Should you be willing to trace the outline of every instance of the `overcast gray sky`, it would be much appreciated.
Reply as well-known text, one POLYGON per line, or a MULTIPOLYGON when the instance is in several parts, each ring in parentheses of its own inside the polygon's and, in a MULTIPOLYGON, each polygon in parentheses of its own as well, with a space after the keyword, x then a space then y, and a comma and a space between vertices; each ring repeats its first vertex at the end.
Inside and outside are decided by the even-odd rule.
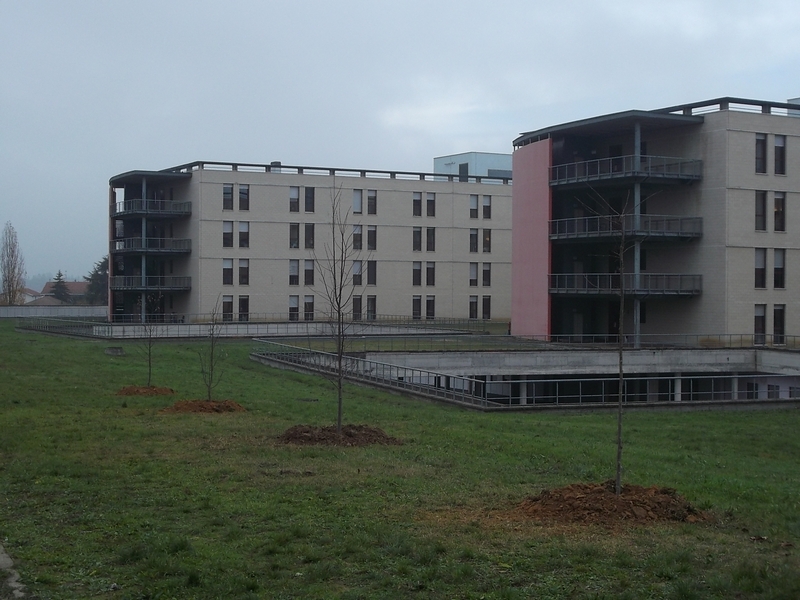
POLYGON ((16 229, 29 276, 63 270, 69 279, 81 279, 106 252, 108 179, 115 174, 134 169, 160 169, 201 159, 261 163, 277 160, 298 165, 430 171, 433 156, 466 151, 508 152, 517 133, 619 110, 650 109, 724 96, 783 101, 800 95, 800 15, 796 1, 502 0, 291 1, 253 0, 0 0, 0 226, 10 220, 16 229))

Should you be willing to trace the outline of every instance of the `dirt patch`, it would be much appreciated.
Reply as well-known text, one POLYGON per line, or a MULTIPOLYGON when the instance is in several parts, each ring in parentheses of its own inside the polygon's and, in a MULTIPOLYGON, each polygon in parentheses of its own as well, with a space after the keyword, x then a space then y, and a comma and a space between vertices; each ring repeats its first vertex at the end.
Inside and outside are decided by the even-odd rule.
POLYGON ((380 445, 402 445, 403 441, 389 436, 381 429, 364 425, 343 425, 341 434, 337 434, 335 426, 328 426, 318 427, 303 425, 297 425, 292 427, 279 436, 279 440, 284 443, 300 445, 321 445, 353 447, 357 446, 380 445))
POLYGON ((199 400, 180 400, 171 406, 160 410, 159 413, 217 413, 240 412, 246 412, 245 408, 237 402, 230 400, 217 401, 199 400))
POLYGON ((613 526, 621 524, 644 524, 662 522, 696 522, 709 520, 709 515, 694 508, 672 488, 623 485, 621 495, 614 494, 614 480, 598 484, 575 484, 552 490, 545 490, 536 496, 525 499, 519 506, 519 510, 532 519, 551 522, 597 524, 604 526, 613 526))
POLYGON ((121 388, 121 389, 115 393, 120 396, 151 396, 170 395, 176 393, 173 389, 165 387, 147 386, 136 386, 132 385, 121 388))

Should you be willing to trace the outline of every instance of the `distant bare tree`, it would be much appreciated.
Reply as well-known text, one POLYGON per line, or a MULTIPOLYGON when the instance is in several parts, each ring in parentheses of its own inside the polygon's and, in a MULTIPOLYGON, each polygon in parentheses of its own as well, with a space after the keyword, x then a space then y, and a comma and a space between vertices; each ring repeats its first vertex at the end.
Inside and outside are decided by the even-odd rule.
POLYGON ((331 214, 330 226, 331 234, 330 242, 326 239, 321 257, 315 253, 315 267, 319 274, 329 309, 329 317, 332 327, 336 350, 335 381, 337 392, 337 433, 341 434, 343 411, 344 356, 349 323, 347 314, 351 307, 354 290, 352 279, 352 260, 356 250, 353 244, 352 228, 350 224, 350 209, 342 207, 341 186, 337 188, 334 182, 330 198, 331 214))
POLYGON ((22 304, 24 300, 25 274, 24 260, 20 250, 16 231, 10 222, 6 222, 2 236, 2 248, 0 256, 0 276, 2 280, 2 296, 0 302, 5 305, 13 305, 22 304))
POLYGON ((219 303, 220 301, 219 296, 210 315, 210 320, 208 326, 208 331, 207 342, 197 351, 200 363, 201 374, 207 393, 207 401, 211 402, 213 398, 213 390, 217 387, 221 380, 223 373, 221 366, 227 356, 220 346, 221 323, 219 317, 219 303))

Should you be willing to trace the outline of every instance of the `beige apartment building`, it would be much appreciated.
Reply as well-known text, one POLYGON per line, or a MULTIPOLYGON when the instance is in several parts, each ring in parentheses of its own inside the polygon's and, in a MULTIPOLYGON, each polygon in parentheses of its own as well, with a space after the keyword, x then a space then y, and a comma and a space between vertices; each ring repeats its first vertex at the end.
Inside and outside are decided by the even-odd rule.
POLYGON ((319 320, 329 318, 330 308, 322 281, 328 269, 326 249, 332 241, 332 199, 338 195, 345 217, 348 242, 352 247, 347 255, 348 317, 357 320, 392 318, 411 319, 509 319, 511 302, 511 187, 509 178, 286 166, 279 163, 257 164, 196 162, 160 171, 131 171, 110 178, 110 313, 113 321, 140 320, 188 322, 205 318, 216 309, 226 321, 319 320))
POLYGON ((650 111, 635 110, 600 116, 525 133, 515 140, 513 163, 514 191, 512 333, 580 339, 617 335, 619 331, 619 289, 625 292, 624 331, 637 342, 698 335, 732 339, 739 335, 741 343, 782 344, 800 332, 800 124, 797 103, 724 98, 650 111))

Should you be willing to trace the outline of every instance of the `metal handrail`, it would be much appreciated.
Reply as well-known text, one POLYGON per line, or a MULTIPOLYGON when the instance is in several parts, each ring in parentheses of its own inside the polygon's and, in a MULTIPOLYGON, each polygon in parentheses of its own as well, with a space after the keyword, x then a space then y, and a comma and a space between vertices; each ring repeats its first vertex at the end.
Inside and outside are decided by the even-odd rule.
POLYGON ((156 250, 175 252, 191 252, 191 239, 163 238, 149 238, 133 237, 129 238, 114 239, 110 243, 110 251, 156 250))
MULTIPOLYGON (((652 273, 625 273, 623 280, 625 293, 635 294, 652 293, 690 295, 700 294, 702 289, 702 275, 692 274, 652 273)), ((550 292, 618 294, 620 289, 620 273, 578 273, 576 274, 550 274, 550 292)))
POLYGON ((626 215, 600 215, 550 220, 550 238, 581 238, 615 236, 619 237, 624 230, 626 236, 635 237, 698 237, 702 235, 703 223, 702 217, 689 217, 662 215, 626 215))
POLYGON ((134 289, 176 289, 187 290, 191 288, 191 277, 159 276, 114 276, 110 278, 110 288, 115 290, 134 289))
POLYGON ((112 216, 130 213, 148 213, 164 215, 190 215, 192 211, 191 202, 181 202, 165 200, 146 199, 129 199, 131 200, 119 201, 112 204, 112 216))
POLYGON ((698 180, 702 178, 702 160, 672 157, 644 155, 640 156, 632 155, 609 157, 550 166, 550 185, 628 177, 644 177, 689 180, 698 180))

